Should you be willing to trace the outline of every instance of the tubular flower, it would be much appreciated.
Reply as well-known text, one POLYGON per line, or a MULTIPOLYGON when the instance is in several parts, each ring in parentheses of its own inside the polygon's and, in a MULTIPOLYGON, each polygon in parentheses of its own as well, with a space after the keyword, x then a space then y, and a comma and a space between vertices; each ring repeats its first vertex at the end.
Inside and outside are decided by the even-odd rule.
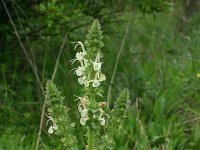
POLYGON ((88 104, 88 99, 90 99, 86 96, 82 97, 78 97, 77 99, 81 100, 80 101, 78 104, 78 109, 81 115, 80 122, 80 124, 84 126, 86 123, 88 119, 89 121, 88 112, 87 106, 88 104))
MULTIPOLYGON (((99 110, 100 114, 98 118, 98 120, 99 120, 101 125, 104 126, 106 124, 105 117, 104 118, 105 114, 107 117, 107 113, 106 115, 105 112, 100 108, 99 110)), ((103 103, 102 102, 102 104, 103 104, 103 103)))
POLYGON ((54 124, 50 125, 50 126, 48 130, 48 133, 53 134, 55 130, 56 131, 58 128, 58 127, 55 122, 54 118, 51 116, 49 116, 45 115, 49 118, 48 119, 46 123, 46 127, 47 126, 49 121, 50 121, 54 124))

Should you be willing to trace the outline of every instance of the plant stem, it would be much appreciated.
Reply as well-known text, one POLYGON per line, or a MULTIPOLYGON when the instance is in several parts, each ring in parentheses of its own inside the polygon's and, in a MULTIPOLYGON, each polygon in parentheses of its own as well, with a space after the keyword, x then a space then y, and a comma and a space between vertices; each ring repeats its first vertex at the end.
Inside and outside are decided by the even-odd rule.
POLYGON ((89 127, 88 130, 88 150, 94 150, 94 129, 91 127, 89 127))

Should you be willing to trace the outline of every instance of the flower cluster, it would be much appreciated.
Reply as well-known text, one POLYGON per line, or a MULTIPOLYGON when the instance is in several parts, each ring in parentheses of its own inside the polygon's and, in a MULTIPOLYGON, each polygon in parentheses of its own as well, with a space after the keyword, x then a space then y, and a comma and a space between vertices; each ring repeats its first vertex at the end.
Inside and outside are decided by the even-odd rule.
POLYGON ((82 52, 77 52, 76 54, 76 58, 70 61, 73 63, 76 61, 78 61, 80 64, 81 65, 76 68, 75 69, 75 74, 79 77, 78 80, 78 81, 80 85, 84 85, 85 87, 89 87, 90 83, 93 85, 91 86, 95 88, 100 86, 100 82, 101 82, 107 79, 103 73, 101 73, 101 69, 102 63, 100 60, 102 56, 101 55, 99 51, 96 55, 95 61, 89 58, 88 59, 87 53, 82 42, 80 41, 78 41, 76 47, 75 45, 75 49, 79 44, 81 46, 82 52))
POLYGON ((87 121, 88 120, 89 120, 88 114, 88 110, 87 106, 88 108, 89 98, 86 96, 82 97, 84 98, 80 97, 76 98, 80 100, 80 102, 78 104, 78 109, 81 115, 80 122, 81 125, 85 125, 87 121))
MULTIPOLYGON (((77 99, 81 101, 78 104, 78 109, 81 115, 80 122, 81 125, 85 126, 88 120, 90 119, 88 115, 89 107, 89 100, 88 96, 83 96, 85 97, 78 97, 77 99)), ((92 118, 95 119, 97 119, 103 127, 105 125, 106 121, 105 122, 105 117, 107 114, 103 111, 103 107, 107 106, 106 105, 106 102, 99 102, 98 105, 99 109, 94 113, 92 118)))

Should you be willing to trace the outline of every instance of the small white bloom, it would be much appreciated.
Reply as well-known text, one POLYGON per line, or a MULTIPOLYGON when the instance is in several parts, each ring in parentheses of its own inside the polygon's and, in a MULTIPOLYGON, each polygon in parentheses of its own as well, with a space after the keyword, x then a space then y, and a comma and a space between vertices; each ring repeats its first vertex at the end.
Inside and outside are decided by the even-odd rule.
POLYGON ((91 60, 90 60, 93 64, 93 68, 95 71, 99 71, 101 68, 102 63, 100 61, 100 54, 98 52, 94 62, 91 60))
POLYGON ((85 79, 87 78, 84 76, 78 78, 78 82, 81 86, 82 85, 84 84, 86 88, 87 87, 89 86, 89 81, 85 79))
POLYGON ((102 81, 106 80, 106 76, 105 75, 101 73, 99 79, 97 80, 102 81))
POLYGON ((81 113, 81 118, 85 118, 83 117, 87 118, 88 114, 88 110, 86 109, 84 109, 80 111, 81 113))
POLYGON ((54 134, 54 131, 58 130, 58 126, 57 126, 53 117, 52 116, 48 116, 45 114, 49 119, 47 120, 46 125, 47 126, 49 121, 52 121, 53 125, 50 126, 48 130, 48 133, 52 134, 53 132, 54 134))
POLYGON ((100 82, 98 80, 94 80, 92 85, 93 87, 97 87, 100 86, 100 82))
POLYGON ((83 66, 84 66, 83 62, 84 64, 84 58, 85 60, 84 55, 82 52, 77 52, 76 54, 76 58, 69 61, 73 64, 76 60, 77 62, 78 60, 82 67, 83 66))
POLYGON ((98 116, 98 120, 99 120, 101 125, 104 126, 106 122, 104 117, 102 116, 105 114, 103 110, 101 109, 99 109, 100 113, 99 118, 98 116))
POLYGON ((84 83, 85 87, 89 87, 89 81, 85 80, 84 83))
POLYGON ((96 79, 92 80, 93 84, 92 85, 93 87, 97 87, 100 86, 100 82, 106 80, 106 79, 105 75, 101 73, 98 71, 97 73, 96 71, 95 78, 96 79))
POLYGON ((93 68, 95 71, 99 71, 101 69, 101 65, 102 63, 95 62, 91 62, 93 63, 93 68))
POLYGON ((105 119, 103 117, 100 121, 100 123, 103 127, 105 124, 105 119))
POLYGON ((80 119, 80 123, 81 125, 85 125, 87 121, 88 119, 89 121, 88 112, 87 106, 89 101, 89 100, 88 96, 83 96, 85 97, 78 97, 77 99, 81 100, 80 101, 78 104, 78 109, 80 113, 81 117, 80 119))
POLYGON ((85 68, 86 67, 81 67, 79 66, 75 72, 77 76, 82 76, 84 74, 85 68))
POLYGON ((51 126, 53 125, 51 125, 48 130, 48 133, 52 134, 54 131, 53 127, 51 126))
POLYGON ((84 108, 86 109, 83 109, 80 107, 78 108, 80 113, 81 113, 80 123, 81 125, 85 125, 86 123, 88 119, 89 121, 88 113, 88 109, 84 108))
POLYGON ((81 118, 80 120, 80 124, 84 126, 85 126, 87 120, 85 119, 87 118, 81 118))
POLYGON ((83 85, 86 79, 86 77, 84 76, 79 78, 78 77, 78 81, 80 85, 83 85))
POLYGON ((76 60, 80 61, 83 60, 83 54, 81 52, 77 52, 79 53, 76 53, 76 60))
POLYGON ((105 119, 102 115, 104 114, 100 114, 99 118, 98 116, 98 120, 99 120, 101 125, 104 126, 105 124, 105 119))

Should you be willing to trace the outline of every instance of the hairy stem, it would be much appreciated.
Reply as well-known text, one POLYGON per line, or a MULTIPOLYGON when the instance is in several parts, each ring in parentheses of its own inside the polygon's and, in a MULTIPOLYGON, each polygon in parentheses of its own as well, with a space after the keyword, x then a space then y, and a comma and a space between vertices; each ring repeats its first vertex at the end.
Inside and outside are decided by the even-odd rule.
POLYGON ((91 127, 89 127, 88 130, 88 150, 94 150, 94 129, 91 127))

